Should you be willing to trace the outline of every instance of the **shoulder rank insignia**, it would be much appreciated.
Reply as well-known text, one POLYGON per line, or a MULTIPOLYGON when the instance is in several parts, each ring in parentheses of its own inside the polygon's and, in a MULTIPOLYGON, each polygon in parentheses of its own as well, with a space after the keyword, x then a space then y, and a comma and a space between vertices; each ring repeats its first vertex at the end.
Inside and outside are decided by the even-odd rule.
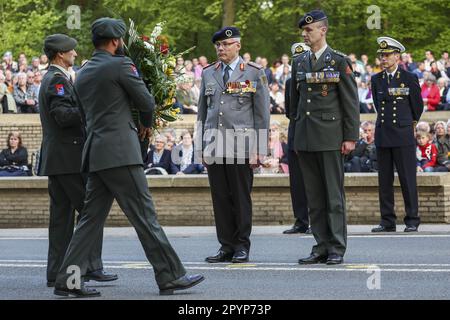
MULTIPOLYGON (((204 70, 212 66, 214 66, 218 67, 216 66, 217 62, 213 62, 215 63, 212 63, 203 68, 204 70)), ((220 63, 219 64, 220 66, 220 63)))
POLYGON ((246 64, 242 63, 240 65, 240 70, 243 71, 244 71, 245 65, 246 64))
POLYGON ((325 58, 324 56, 324 61, 327 63, 331 61, 331 54, 330 53, 326 53, 325 58))
POLYGON ((262 69, 262 66, 259 65, 255 63, 250 61, 250 62, 247 63, 248 65, 253 67, 257 69, 262 69))
POLYGON ((333 50, 333 52, 340 56, 344 57, 347 55, 337 50, 333 50))

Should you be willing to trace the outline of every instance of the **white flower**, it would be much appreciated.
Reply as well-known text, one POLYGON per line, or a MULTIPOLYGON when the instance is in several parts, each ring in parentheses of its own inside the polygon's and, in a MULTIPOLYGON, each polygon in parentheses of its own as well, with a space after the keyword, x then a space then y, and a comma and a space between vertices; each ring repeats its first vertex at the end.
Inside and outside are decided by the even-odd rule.
POLYGON ((154 46, 151 44, 145 41, 144 40, 144 44, 145 48, 152 52, 154 52, 154 46))
POLYGON ((152 39, 156 39, 157 37, 161 35, 163 28, 164 22, 161 22, 157 24, 153 30, 151 36, 152 39))

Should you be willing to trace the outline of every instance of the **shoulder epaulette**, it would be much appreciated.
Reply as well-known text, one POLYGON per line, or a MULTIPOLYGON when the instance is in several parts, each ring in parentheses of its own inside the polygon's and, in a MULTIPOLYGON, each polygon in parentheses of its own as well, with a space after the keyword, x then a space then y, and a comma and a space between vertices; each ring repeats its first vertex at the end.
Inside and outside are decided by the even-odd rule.
POLYGON ((332 51, 338 55, 343 56, 341 57, 346 57, 347 55, 337 50, 332 49, 334 50, 332 51))
POLYGON ((262 66, 253 62, 249 61, 247 64, 250 66, 251 66, 259 70, 262 69, 262 66))
POLYGON ((210 64, 203 68, 203 70, 204 70, 212 66, 215 66, 217 62, 214 62, 210 64))

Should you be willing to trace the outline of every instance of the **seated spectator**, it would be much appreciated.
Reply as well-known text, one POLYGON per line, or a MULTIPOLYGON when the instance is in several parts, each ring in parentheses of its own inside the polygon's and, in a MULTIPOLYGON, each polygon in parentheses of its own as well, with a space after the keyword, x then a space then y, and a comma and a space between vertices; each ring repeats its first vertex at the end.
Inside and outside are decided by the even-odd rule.
POLYGON ((360 104, 360 113, 375 113, 375 109, 374 107, 371 89, 370 80, 369 83, 363 82, 359 82, 358 89, 358 93, 360 104))
POLYGON ((441 121, 437 121, 434 128, 435 134, 435 138, 433 142, 435 144, 438 153, 437 158, 437 164, 434 171, 437 172, 448 172, 450 168, 450 161, 449 157, 450 151, 450 135, 446 133, 446 126, 445 122, 441 121))
POLYGON ((263 162, 260 168, 260 173, 288 173, 287 158, 287 146, 286 139, 282 140, 282 136, 280 130, 281 124, 277 121, 271 121, 270 127, 269 138, 269 151, 268 155, 264 158, 263 162), (282 165, 282 159, 285 160, 282 165))
POLYGON ((270 85, 270 113, 273 114, 284 114, 285 112, 285 99, 284 95, 280 90, 280 88, 277 82, 275 82, 270 85))
POLYGON ((291 79, 291 73, 290 66, 283 66, 283 71, 281 75, 278 80, 278 83, 282 91, 283 91, 287 88, 285 88, 286 82, 290 77, 291 79))
POLYGON ((267 58, 263 57, 262 59, 261 57, 261 65, 264 71, 268 81, 268 84, 271 85, 274 81, 272 71, 268 66, 268 62, 267 58))
POLYGON ((437 79, 441 78, 442 76, 441 72, 438 68, 436 62, 432 62, 430 66, 431 67, 430 71, 433 76, 437 79))
POLYGON ((425 66, 424 62, 419 62, 417 65, 417 69, 413 70, 412 72, 418 76, 419 82, 422 80, 423 80, 425 70, 425 66))
POLYGON ((2 66, 3 70, 7 70, 13 72, 11 73, 16 73, 18 70, 18 63, 15 61, 13 61, 13 57, 12 52, 8 51, 4 53, 3 58, 2 66))
POLYGON ((448 110, 450 109, 450 105, 447 101, 447 97, 449 89, 448 85, 448 81, 446 78, 442 77, 437 81, 437 86, 438 86, 441 99, 440 102, 437 107, 437 110, 448 110))
POLYGON ((192 97, 194 101, 199 101, 200 92, 201 86, 201 78, 197 79, 198 78, 194 78, 194 84, 191 89, 191 91, 192 97))
POLYGON ((204 172, 204 166, 201 164, 195 163, 194 158, 194 148, 192 136, 188 130, 184 130, 181 135, 182 142, 178 145, 172 150, 172 160, 178 168, 179 172, 177 172, 178 175, 183 174, 196 174, 204 172))
POLYGON ((192 78, 193 80, 195 77, 195 75, 193 71, 193 64, 191 60, 186 60, 184 63, 184 75, 192 78))
POLYGON ((164 135, 160 134, 156 136, 154 146, 150 149, 144 162, 144 167, 146 174, 176 174, 179 170, 174 164, 171 159, 171 151, 164 148, 166 147, 167 139, 164 135))
POLYGON ((31 71, 34 73, 40 71, 39 67, 40 65, 40 59, 37 57, 33 57, 32 60, 31 71))
POLYGON ((417 157, 417 172, 433 172, 435 167, 437 163, 437 156, 438 152, 436 146, 432 142, 431 138, 431 134, 423 131, 419 131, 416 133, 417 145, 416 155, 417 157))
POLYGON ((35 96, 35 93, 32 87, 27 87, 27 75, 24 73, 18 73, 18 84, 15 86, 13 96, 16 102, 17 108, 20 113, 38 113, 39 111, 36 106, 38 102, 38 97, 35 96))
POLYGON ((46 70, 48 67, 48 57, 44 54, 40 56, 40 61, 39 70, 46 70))
POLYGON ((171 151, 176 145, 176 133, 174 129, 172 128, 166 128, 165 130, 164 128, 163 135, 166 137, 167 141, 165 146, 165 150, 166 149, 171 151))
POLYGON ((375 64, 373 68, 374 75, 375 74, 376 74, 382 71, 383 71, 383 69, 381 65, 381 61, 377 56, 375 59, 375 64))
POLYGON ((440 102, 440 98, 439 89, 436 84, 436 79, 433 75, 429 75, 426 79, 425 77, 425 82, 422 86, 421 88, 424 105, 427 111, 435 111, 437 107, 440 102))
POLYGON ((198 110, 197 103, 199 102, 194 99, 193 93, 191 90, 193 85, 194 79, 193 77, 183 76, 179 78, 177 87, 176 96, 176 101, 177 99, 176 105, 179 105, 181 109, 183 114, 197 114, 198 110))
POLYGON ((431 132, 431 128, 428 122, 424 121, 421 121, 417 123, 416 128, 415 128, 417 132, 420 131, 421 131, 429 133, 431 132))
POLYGON ((7 148, 2 150, 0 154, 0 177, 23 176, 29 176, 29 168, 27 167, 28 161, 28 153, 26 148, 22 146, 22 140, 19 132, 9 132, 7 139, 7 148))
POLYGON ((8 87, 5 83, 5 77, 1 72, 0 77, 0 113, 17 113, 17 109, 15 101, 12 94, 9 92, 8 87))
POLYGON ((362 131, 360 140, 357 141, 355 148, 352 152, 345 157, 344 164, 344 172, 374 172, 378 170, 377 162, 376 149, 374 141, 375 131, 375 127, 374 123, 370 121, 365 121, 361 126, 362 131))

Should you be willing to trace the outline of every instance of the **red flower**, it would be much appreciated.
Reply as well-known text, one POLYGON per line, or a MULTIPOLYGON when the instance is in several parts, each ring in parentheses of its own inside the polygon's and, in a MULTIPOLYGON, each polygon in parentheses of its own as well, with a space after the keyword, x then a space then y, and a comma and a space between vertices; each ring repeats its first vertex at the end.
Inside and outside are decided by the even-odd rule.
POLYGON ((169 46, 166 44, 164 43, 160 45, 160 52, 165 55, 169 53, 169 46))
POLYGON ((143 41, 149 41, 150 39, 148 36, 142 35, 141 38, 143 41))

